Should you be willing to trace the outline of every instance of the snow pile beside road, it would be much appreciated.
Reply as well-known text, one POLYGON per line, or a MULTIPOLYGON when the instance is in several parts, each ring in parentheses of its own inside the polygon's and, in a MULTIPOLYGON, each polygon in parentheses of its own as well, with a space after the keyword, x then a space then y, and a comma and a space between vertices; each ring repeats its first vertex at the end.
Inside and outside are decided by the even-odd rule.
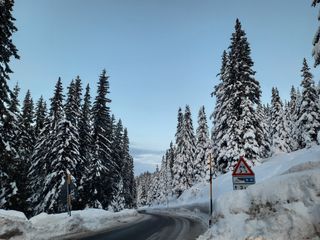
MULTIPOLYGON (((302 164, 308 164, 303 166, 305 167, 303 168, 310 169, 314 168, 313 164, 319 164, 320 160, 320 146, 315 146, 308 149, 304 149, 290 153, 282 153, 267 159, 263 159, 263 163, 251 168, 255 172, 256 184, 270 179, 282 174, 287 171, 297 171, 293 168, 299 166, 301 169, 302 164)), ((204 203, 208 202, 209 194, 209 183, 199 183, 184 192, 179 198, 174 200, 170 202, 170 206, 177 206, 200 203, 204 203)), ((217 178, 213 180, 213 197, 218 198, 224 194, 233 191, 232 180, 232 176, 230 171, 229 173, 222 175, 217 178)))
POLYGON ((88 209, 80 211, 72 211, 72 216, 70 217, 67 213, 55 214, 50 214, 42 213, 28 220, 21 212, 0 210, 0 239, 28 239, 32 240, 41 239, 57 239, 62 236, 70 234, 102 230, 108 227, 118 225, 120 220, 125 220, 132 221, 138 214, 136 210, 122 210, 124 211, 114 213, 100 209, 88 209), (16 236, 13 238, 9 237, 16 236))
POLYGON ((77 233, 91 231, 95 231, 100 230, 106 228, 110 225, 114 225, 117 220, 124 218, 132 217, 137 215, 137 211, 133 210, 123 210, 123 211, 114 213, 100 209, 86 209, 88 210, 77 211, 73 211, 71 217, 66 214, 67 213, 49 215, 45 213, 42 213, 30 219, 30 221, 36 229, 36 233, 41 236, 40 239, 46 236, 49 238, 73 233, 77 233))
MULTIPOLYGON (((269 239, 320 239, 320 146, 312 148, 298 151, 293 153, 280 155, 272 158, 254 169, 258 183, 245 190, 232 191, 226 190, 224 194, 220 194, 214 201, 213 210, 213 227, 198 239, 200 240, 215 239, 269 239)), ((219 187, 223 187, 221 179, 219 187)))
POLYGON ((9 239, 13 240, 17 239, 28 239, 27 234, 28 232, 32 232, 34 230, 31 223, 28 220, 25 215, 21 212, 10 210, 7 211, 5 210, 0 209, 0 239, 9 239))

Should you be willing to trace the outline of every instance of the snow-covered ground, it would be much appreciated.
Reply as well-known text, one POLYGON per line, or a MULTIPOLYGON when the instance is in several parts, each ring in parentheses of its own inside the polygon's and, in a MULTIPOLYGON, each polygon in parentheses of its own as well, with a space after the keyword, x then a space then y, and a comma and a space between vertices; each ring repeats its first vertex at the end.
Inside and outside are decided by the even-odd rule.
POLYGON ((15 211, 0 210, 0 239, 25 239, 35 240, 40 239, 60 239, 62 236, 70 234, 87 233, 93 231, 97 231, 116 226, 124 222, 134 221, 138 218, 138 214, 136 210, 125 210, 115 213, 99 209, 87 209, 82 211, 72 211, 72 215, 70 218, 67 213, 55 214, 50 214, 42 213, 28 220, 23 213, 15 211))
MULTIPOLYGON (((204 235, 199 237, 200 240, 215 239, 258 239, 262 240, 271 239, 320 239, 320 147, 316 146, 309 149, 305 149, 287 154, 284 153, 265 160, 262 163, 252 168, 255 173, 257 183, 244 190, 232 191, 232 178, 231 173, 220 176, 213 181, 213 193, 214 197, 213 210, 213 227, 207 231, 204 235)), ((182 193, 180 198, 170 203, 171 206, 177 206, 208 202, 209 194, 209 187, 207 183, 201 183, 182 193)))

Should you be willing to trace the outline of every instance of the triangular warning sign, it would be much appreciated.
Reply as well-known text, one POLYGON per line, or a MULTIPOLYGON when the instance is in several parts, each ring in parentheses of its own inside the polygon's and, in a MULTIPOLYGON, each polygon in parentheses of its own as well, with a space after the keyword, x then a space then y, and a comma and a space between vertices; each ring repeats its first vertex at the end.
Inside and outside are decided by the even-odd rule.
POLYGON ((254 174, 250 167, 249 166, 246 162, 243 157, 240 157, 240 158, 234 169, 233 174, 232 172, 232 176, 241 176, 245 175, 254 176, 254 174))

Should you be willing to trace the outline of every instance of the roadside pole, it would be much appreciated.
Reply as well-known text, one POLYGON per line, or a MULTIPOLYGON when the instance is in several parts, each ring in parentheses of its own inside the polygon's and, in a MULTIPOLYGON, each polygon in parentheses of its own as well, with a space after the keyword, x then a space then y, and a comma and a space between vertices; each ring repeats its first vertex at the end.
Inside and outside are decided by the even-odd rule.
POLYGON ((209 167, 210 171, 209 169, 210 175, 210 204, 209 219, 209 228, 211 228, 212 224, 212 210, 213 212, 212 207, 212 174, 213 176, 212 171, 212 155, 210 152, 209 159, 209 167))
POLYGON ((68 215, 71 216, 71 196, 70 192, 71 178, 71 174, 69 173, 67 173, 67 205, 68 215))

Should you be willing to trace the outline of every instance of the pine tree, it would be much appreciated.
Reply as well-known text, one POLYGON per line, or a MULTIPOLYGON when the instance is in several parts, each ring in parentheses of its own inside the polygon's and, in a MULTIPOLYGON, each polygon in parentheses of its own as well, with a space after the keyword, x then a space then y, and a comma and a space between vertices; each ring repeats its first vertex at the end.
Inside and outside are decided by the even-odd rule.
POLYGON ((117 211, 121 210, 125 207, 124 192, 124 179, 126 174, 124 167, 124 163, 125 157, 124 159, 123 144, 123 127, 121 119, 120 119, 114 127, 113 133, 112 152, 112 157, 114 165, 115 173, 115 180, 113 184, 113 192, 114 198, 112 206, 113 206, 113 209, 117 209, 117 211), (118 200, 120 202, 117 204, 118 200))
POLYGON ((35 128, 34 132, 35 136, 40 136, 41 132, 45 126, 45 123, 47 115, 47 108, 46 103, 43 98, 42 96, 41 96, 36 105, 35 114, 35 128))
POLYGON ((290 99, 288 109, 289 107, 289 124, 290 148, 293 152, 294 151, 299 149, 299 142, 298 136, 299 138, 299 133, 297 128, 297 124, 296 124, 298 116, 298 101, 299 101, 297 93, 293 85, 291 88, 290 95, 290 99))
POLYGON ((94 160, 93 167, 91 171, 100 169, 97 173, 91 172, 91 175, 94 174, 94 189, 93 198, 91 202, 91 206, 97 206, 101 205, 103 208, 107 209, 109 205, 112 200, 112 179, 110 175, 113 173, 113 165, 111 157, 111 143, 110 138, 112 131, 111 121, 110 114, 110 108, 108 105, 111 101, 107 96, 109 92, 109 84, 108 77, 105 70, 103 70, 100 76, 98 86, 97 93, 92 110, 93 118, 93 130, 94 154, 94 160))
POLYGON ((138 207, 151 205, 150 204, 150 202, 148 198, 148 195, 150 191, 150 187, 152 180, 152 174, 148 172, 144 172, 146 173, 143 173, 135 179, 136 184, 137 188, 137 205, 138 207))
POLYGON ((157 165, 156 171, 152 174, 150 188, 148 192, 148 202, 152 205, 159 205, 160 203, 159 198, 160 200, 160 190, 161 192, 160 185, 160 172, 157 165))
POLYGON ((34 109, 33 100, 32 100, 30 91, 28 90, 25 97, 23 104, 22 111, 20 127, 21 129, 20 140, 20 144, 19 149, 22 160, 26 162, 27 166, 29 166, 31 154, 32 154, 35 142, 34 123, 34 109))
POLYGON ((194 183, 194 167, 195 147, 195 143, 196 141, 193 127, 191 114, 190 107, 187 105, 185 109, 184 120, 183 136, 184 144, 184 149, 183 153, 184 155, 184 161, 186 162, 187 168, 187 183, 188 187, 191 187, 194 183))
POLYGON ((19 124, 20 128, 19 135, 19 160, 17 164, 17 169, 18 171, 16 177, 17 186, 19 190, 19 202, 16 209, 22 211, 26 213, 28 211, 27 200, 30 196, 30 192, 28 188, 29 180, 27 176, 28 172, 31 165, 31 157, 34 147, 35 143, 34 122, 34 107, 33 102, 30 91, 28 90, 24 99, 22 109, 22 114, 20 118, 19 124))
POLYGON ((310 73, 310 69, 308 66, 306 59, 304 59, 303 64, 302 71, 301 69, 303 79, 301 85, 303 88, 302 92, 302 96, 300 108, 297 125, 299 130, 301 134, 301 147, 309 147, 313 145, 317 140, 318 133, 320 130, 320 114, 319 97, 317 94, 314 83, 312 74, 310 73))
POLYGON ((195 183, 200 182, 205 180, 207 166, 206 162, 207 163, 209 143, 208 129, 204 106, 202 106, 199 111, 198 118, 198 127, 196 131, 196 152, 195 156, 194 173, 195 183))
POLYGON ((40 192, 41 201, 35 208, 37 213, 44 211, 48 213, 54 213, 66 211, 66 180, 67 174, 71 174, 72 183, 76 186, 75 178, 77 170, 77 165, 83 163, 79 154, 77 130, 71 123, 63 117, 56 126, 56 130, 55 131, 57 134, 53 143, 51 151, 48 156, 49 160, 48 172, 44 180, 42 188, 40 192))
POLYGON ((68 96, 65 107, 65 112, 67 120, 69 120, 77 129, 80 120, 81 110, 81 105, 82 85, 81 80, 78 75, 76 79, 76 81, 72 80, 69 87, 68 88, 68 96))
POLYGON ((64 107, 63 101, 64 99, 62 81, 61 83, 61 78, 59 77, 57 82, 55 86, 54 96, 50 99, 51 101, 50 113, 51 129, 55 129, 58 122, 62 119, 63 111, 63 105, 64 107))
POLYGON ((89 177, 89 171, 91 164, 92 166, 94 161, 93 156, 94 151, 92 135, 91 117, 91 102, 90 89, 89 84, 86 87, 86 89, 84 97, 84 101, 82 106, 81 111, 79 122, 79 152, 81 157, 82 155, 83 163, 82 178, 78 187, 79 200, 79 208, 83 208, 89 202, 91 197, 90 192, 91 181, 92 181, 89 177))
POLYGON ((175 162, 174 160, 173 171, 173 192, 178 198, 182 193, 183 191, 187 189, 187 178, 186 180, 187 172, 187 166, 185 160, 184 162, 183 151, 184 143, 183 139, 184 117, 181 108, 179 108, 178 113, 178 117, 177 130, 175 135, 176 137, 175 162))
POLYGON ((111 203, 111 206, 114 212, 117 212, 123 210, 125 207, 125 203, 123 183, 123 179, 121 178, 120 177, 116 187, 117 191, 116 190, 113 194, 113 199, 111 203))
MULTIPOLYGON (((41 131, 40 135, 37 139, 33 153, 31 157, 31 166, 28 173, 28 177, 31 182, 30 186, 30 190, 34 192, 28 201, 35 207, 34 213, 38 213, 43 210, 48 209, 45 205, 44 200, 44 194, 46 194, 46 191, 50 191, 49 186, 45 189, 43 185, 45 181, 47 181, 48 176, 53 172, 52 165, 52 157, 55 150, 53 146, 57 138, 58 133, 57 130, 59 130, 58 125, 64 115, 63 102, 64 97, 63 93, 63 89, 60 77, 55 85, 54 96, 50 99, 51 103, 49 117, 45 119, 44 127, 41 131)), ((50 201, 48 198, 46 201, 50 201)))
POLYGON ((132 208, 134 205, 134 187, 135 189, 134 182, 133 163, 133 159, 130 154, 129 149, 129 143, 128 132, 126 128, 125 127, 123 134, 123 140, 122 142, 123 146, 122 150, 123 154, 123 161, 124 161, 122 173, 123 175, 123 182, 124 194, 125 204, 126 208, 132 208))
POLYGON ((228 55, 226 51, 224 51, 222 57, 222 64, 219 75, 220 75, 220 83, 215 86, 214 90, 211 94, 212 97, 216 95, 216 102, 214 111, 210 117, 213 122, 213 126, 211 134, 211 138, 213 143, 213 153, 216 164, 219 170, 224 173, 227 168, 228 164, 228 160, 221 153, 226 146, 224 138, 224 134, 228 126, 227 121, 226 115, 228 110, 227 105, 229 103, 227 97, 226 90, 228 78, 229 62, 228 55))
POLYGON ((287 134, 288 134, 285 127, 285 119, 283 107, 283 104, 279 95, 278 89, 276 88, 272 88, 272 92, 271 109, 272 113, 271 122, 271 127, 272 147, 272 151, 273 153, 284 152, 290 152, 290 148, 287 143, 286 138, 287 140, 287 134))
POLYGON ((242 29, 240 21, 236 19, 235 31, 232 35, 228 58, 224 52, 223 61, 220 77, 222 81, 215 90, 214 94, 217 96, 218 105, 215 110, 212 116, 214 119, 213 139, 215 152, 214 156, 218 167, 222 173, 227 171, 232 168, 238 160, 240 155, 242 155, 253 164, 259 156, 259 150, 261 143, 259 136, 263 135, 256 111, 256 107, 260 102, 260 98, 261 92, 259 82, 254 78, 255 72, 252 68, 254 64, 250 56, 251 50, 245 33, 242 29))
POLYGON ((262 138, 261 139, 260 151, 260 156, 261 158, 265 158, 270 157, 271 151, 271 143, 270 138, 271 140, 270 131, 270 116, 268 107, 262 106, 260 103, 257 108, 257 114, 260 124, 262 128, 262 135, 258 137, 262 138))
POLYGON ((167 169, 167 184, 168 186, 167 191, 167 195, 171 197, 173 193, 173 188, 174 174, 175 156, 175 147, 171 141, 170 144, 169 148, 166 153, 167 169))
MULTIPOLYGON (((78 149, 80 148, 79 129, 79 124, 81 112, 81 105, 82 85, 81 80, 78 75, 75 81, 72 80, 68 89, 67 99, 66 101, 65 108, 66 120, 70 121, 76 131, 75 136, 77 136, 76 142, 79 143, 78 149)), ((83 192, 84 188, 83 183, 85 181, 86 175, 85 177, 86 171, 86 165, 80 164, 76 165, 75 179, 77 187, 77 196, 79 196, 73 207, 73 208, 77 210, 85 208, 85 203, 83 197, 83 192)), ((83 162, 83 158, 81 154, 79 155, 82 160, 77 163, 83 162)))
POLYGON ((16 171, 17 150, 12 140, 16 138, 16 134, 15 129, 17 129, 17 115, 9 109, 14 97, 14 95, 9 88, 7 82, 9 79, 9 75, 12 71, 9 65, 10 59, 13 57, 19 60, 19 56, 16 48, 12 40, 12 34, 17 31, 17 29, 14 24, 15 20, 12 15, 14 0, 4 0, 0 2, 0 58, 0 208, 4 208, 7 209, 17 205, 16 195, 18 192, 14 175, 16 171))
MULTIPOLYGON (((313 42, 313 49, 312 54, 315 60, 314 66, 316 67, 316 66, 320 64, 320 27, 318 27, 318 29, 314 37, 313 42)), ((320 1, 320 0, 313 0, 312 5, 314 8, 320 1)), ((318 19, 319 20, 320 20, 319 16, 318 19)))

